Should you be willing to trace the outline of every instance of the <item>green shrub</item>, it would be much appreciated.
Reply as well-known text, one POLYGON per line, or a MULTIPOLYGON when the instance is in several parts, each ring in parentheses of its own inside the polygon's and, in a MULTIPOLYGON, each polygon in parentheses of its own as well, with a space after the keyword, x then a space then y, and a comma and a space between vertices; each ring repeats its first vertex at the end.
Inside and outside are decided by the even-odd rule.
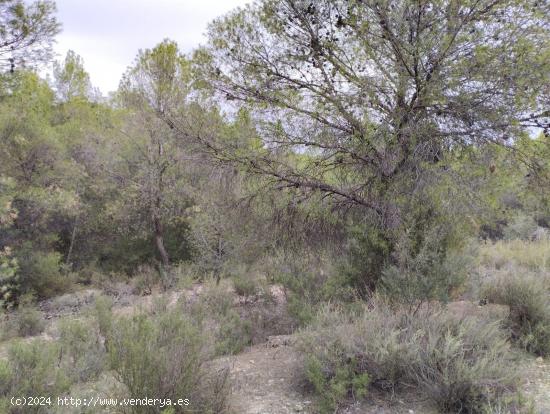
POLYGON ((477 413, 482 411, 485 404, 498 399, 515 385, 513 356, 508 347, 505 335, 499 328, 498 322, 477 318, 458 319, 441 308, 434 310, 424 306, 414 313, 405 308, 393 308, 378 300, 374 300, 357 312, 346 312, 340 309, 324 308, 317 316, 313 324, 302 333, 300 347, 306 355, 306 375, 316 391, 322 395, 322 411, 331 412, 350 398, 358 398, 367 392, 367 384, 382 390, 393 390, 405 384, 414 385, 445 412, 477 413))
POLYGON ((207 332, 209 341, 216 355, 220 355, 235 354, 241 351, 246 346, 251 344, 252 328, 250 321, 242 319, 238 313, 233 309, 235 297, 228 284, 223 280, 218 286, 212 281, 206 283, 197 301, 184 307, 184 311, 188 312, 197 323, 205 327, 207 332))
POLYGON ((113 302, 111 298, 104 296, 100 296, 95 299, 94 308, 94 315, 97 321, 99 332, 106 339, 110 334, 112 330, 113 319, 112 310, 113 306, 113 302))
POLYGON ((320 302, 312 302, 303 297, 301 297, 297 294, 291 291, 287 296, 287 310, 289 314, 295 322, 297 327, 301 327, 306 326, 313 320, 318 306, 320 302))
POLYGON ((62 272, 61 259, 61 255, 56 252, 48 252, 34 251, 30 249, 23 249, 21 254, 18 258, 20 269, 20 278, 21 288, 23 293, 32 293, 41 298, 48 298, 68 291, 72 283, 71 278, 62 272))
POLYGON ((198 307, 202 308, 202 312, 210 315, 221 316, 226 315, 234 305, 234 296, 228 285, 223 282, 219 284, 215 284, 211 279, 203 285, 203 289, 200 293, 198 307))
POLYGON ((4 404, 9 407, 7 412, 11 414, 38 413, 50 413, 50 407, 44 406, 13 406, 5 404, 6 400, 14 396, 20 397, 39 396, 52 397, 52 401, 69 390, 70 383, 63 370, 59 368, 60 348, 58 344, 49 341, 35 340, 27 344, 19 342, 12 345, 8 351, 8 361, 0 361, 0 400, 4 399, 4 404))
POLYGON ((519 390, 515 393, 511 393, 496 401, 487 403, 483 408, 482 414, 535 414, 541 412, 536 410, 536 405, 534 399, 531 397, 527 397, 519 390))
POLYGON ((148 265, 139 265, 132 281, 134 288, 134 293, 140 295, 148 295, 152 294, 153 289, 155 285, 159 284, 161 280, 161 276, 157 270, 152 267, 148 265))
MULTIPOLYGON (((227 390, 227 370, 217 371, 207 366, 207 362, 213 356, 208 354, 200 329, 190 321, 189 317, 176 310, 153 317, 142 314, 129 318, 113 319, 113 327, 107 339, 107 346, 111 368, 115 371, 118 380, 126 386, 130 397, 139 398, 146 396, 160 396, 174 400, 187 397, 191 402, 191 406, 175 408, 175 413, 222 413, 226 404, 227 390)), ((132 413, 159 413, 161 408, 139 407, 132 407, 132 413)))
POLYGON ((311 355, 306 358, 305 369, 306 377, 313 386, 315 391, 321 398, 320 410, 323 412, 332 412, 345 401, 350 393, 354 399, 359 399, 363 397, 367 394, 370 378, 367 372, 358 372, 357 361, 353 358, 346 358, 344 355, 337 365, 331 373, 327 375, 326 368, 319 359, 311 355))
POLYGON ((250 321, 242 319, 238 313, 232 310, 216 321, 217 328, 215 332, 215 351, 216 355, 232 355, 240 353, 245 347, 251 344, 251 331, 252 329, 250 321))
POLYGON ((335 271, 330 253, 316 254, 303 251, 299 252, 282 252, 269 258, 269 273, 273 282, 283 286, 287 302, 287 312, 294 319, 297 326, 305 326, 310 322, 319 305, 327 301, 348 301, 355 296, 355 291, 344 274, 335 271))
POLYGON ((15 337, 23 337, 39 335, 43 332, 46 327, 46 322, 43 316, 34 303, 34 297, 31 295, 22 295, 19 300, 20 300, 19 306, 16 311, 8 313, 8 318, 1 322, 0 340, 6 340, 15 337))
POLYGON ((175 266, 171 270, 171 277, 173 278, 175 286, 180 289, 188 289, 192 287, 195 281, 199 279, 198 270, 196 266, 191 263, 186 262, 182 262, 175 266))
POLYGON ((16 302, 18 293, 20 288, 19 283, 19 268, 17 260, 12 256, 12 252, 10 248, 4 247, 3 251, 0 251, 0 309, 5 308, 9 309, 13 307, 16 302))
POLYGON ((388 261, 393 250, 393 243, 384 232, 378 229, 355 225, 349 231, 349 238, 345 246, 346 254, 343 258, 339 271, 345 280, 344 284, 351 287, 363 296, 374 290, 378 284, 383 269, 388 261))
POLYGON ((550 279, 547 274, 519 274, 515 272, 505 272, 497 275, 485 282, 481 293, 489 302, 506 305, 510 308, 509 316, 506 323, 512 334, 512 338, 518 345, 535 354, 545 356, 550 355, 550 279))
POLYGON ((403 237, 397 245, 393 255, 395 264, 388 265, 383 269, 381 279, 379 284, 382 292, 389 297, 392 301, 404 303, 410 306, 416 306, 420 303, 435 300, 447 302, 453 293, 463 286, 474 261, 466 251, 451 252, 446 249, 444 240, 445 236, 444 232, 439 229, 435 229, 425 235, 420 245, 416 245, 410 237, 403 237))
POLYGON ((287 272, 281 273, 276 277, 276 282, 283 285, 287 302, 287 310, 289 314, 294 320, 297 326, 306 326, 312 319, 317 307, 324 301, 323 286, 326 281, 324 276, 322 282, 318 274, 314 271, 298 271, 298 269, 294 269, 295 272, 287 272))
POLYGON ((160 267, 159 271, 160 279, 160 286, 165 292, 175 288, 182 289, 187 289, 191 287, 196 279, 198 279, 196 266, 187 262, 182 262, 167 268, 160 267))
POLYGON ((42 315, 38 310, 34 308, 29 306, 24 307, 19 309, 16 319, 16 323, 17 335, 22 337, 39 335, 44 331, 45 327, 45 322, 42 315))
POLYGON ((260 288, 256 280, 251 277, 248 277, 240 275, 233 277, 233 286, 236 294, 239 296, 244 298, 245 302, 251 298, 256 296, 259 292, 260 288))
POLYGON ((422 315, 426 320, 417 324, 420 333, 425 329, 427 334, 423 339, 428 345, 420 347, 417 364, 408 368, 407 376, 416 380, 422 390, 445 412, 481 413, 490 401, 497 401, 515 386, 513 356, 509 351, 505 334, 501 331, 497 322, 489 322, 473 317, 457 320, 444 315, 437 315, 431 318, 427 315, 422 315))
POLYGON ((9 366, 7 361, 0 360, 0 413, 9 413, 10 405, 10 401, 11 396, 9 395, 11 390, 11 386, 10 382, 11 378, 11 369, 9 366))
POLYGON ((103 370, 105 362, 105 353, 103 345, 100 340, 95 321, 87 321, 87 323, 79 320, 63 320, 59 323, 61 352, 66 362, 67 371, 73 381, 78 382, 84 382, 96 379, 103 370))

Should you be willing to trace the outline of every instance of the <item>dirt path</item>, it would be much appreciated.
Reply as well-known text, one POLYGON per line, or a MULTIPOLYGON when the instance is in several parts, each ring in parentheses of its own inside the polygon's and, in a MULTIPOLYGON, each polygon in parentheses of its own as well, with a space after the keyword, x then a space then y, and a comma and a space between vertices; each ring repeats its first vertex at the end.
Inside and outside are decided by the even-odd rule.
POLYGON ((548 358, 544 359, 539 357, 532 363, 526 383, 524 387, 524 392, 527 397, 532 400, 535 406, 535 413, 540 414, 546 414, 550 413, 550 362, 548 358))
POLYGON ((235 413, 250 414, 278 414, 301 413, 314 413, 311 409, 312 402, 298 392, 300 388, 299 379, 297 368, 301 366, 298 353, 291 347, 283 345, 279 346, 272 346, 268 343, 255 346, 236 356, 222 358, 218 361, 223 364, 227 363, 231 366, 230 374, 232 386, 231 407, 235 413))
MULTIPOLYGON (((232 386, 231 407, 235 413, 244 414, 280 414, 301 413, 316 414, 314 397, 304 390, 303 375, 298 371, 301 365, 301 357, 292 345, 293 340, 291 336, 276 336, 270 338, 268 343, 252 347, 243 353, 230 358, 223 358, 218 361, 222 363, 229 363, 232 386)), ((378 395, 373 392, 368 400, 360 404, 352 405, 339 412, 343 414, 433 414, 437 412, 423 401, 415 401, 416 395, 403 395, 389 399, 387 395, 378 395)))

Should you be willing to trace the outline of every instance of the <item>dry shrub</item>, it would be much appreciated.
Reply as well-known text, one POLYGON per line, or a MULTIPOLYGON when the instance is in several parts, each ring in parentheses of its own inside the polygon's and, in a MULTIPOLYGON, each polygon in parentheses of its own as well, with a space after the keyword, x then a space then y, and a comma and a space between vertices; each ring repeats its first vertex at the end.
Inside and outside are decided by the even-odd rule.
MULTIPOLYGON (((131 398, 142 398, 146 396, 160 396, 172 399, 188 398, 191 403, 188 407, 175 407, 175 413, 225 413, 228 390, 228 369, 216 370, 208 365, 213 356, 205 344, 205 340, 200 328, 186 315, 177 310, 173 310, 157 315, 149 316, 143 313, 129 318, 112 319, 108 325, 106 343, 110 363, 119 381, 125 385, 131 398)), ((132 407, 132 413, 143 413, 160 412, 160 408, 151 411, 151 407, 132 407)))
POLYGON ((43 316, 34 303, 34 299, 32 295, 22 295, 21 297, 19 306, 17 310, 6 315, 5 319, 1 325, 2 331, 0 331, 0 340, 6 340, 15 337, 26 337, 39 335, 44 331, 46 324, 43 316))
POLYGON ((60 349, 59 345, 51 341, 35 340, 29 343, 16 342, 9 349, 7 361, 0 360, 0 410, 4 409, 6 413, 13 414, 36 413, 44 413, 49 412, 47 406, 12 406, 9 402, 12 397, 21 397, 38 396, 51 397, 51 401, 55 403, 56 398, 69 390, 70 382, 64 371, 59 365, 60 349))
POLYGON ((510 330, 513 340, 524 349, 537 355, 545 356, 550 355, 550 278, 548 274, 527 274, 511 271, 498 274, 486 281, 482 289, 482 296, 489 302, 509 306, 509 315, 505 323, 510 330))
POLYGON ((105 350, 99 335, 99 330, 95 320, 87 320, 65 319, 60 321, 59 326, 60 335, 59 342, 61 349, 61 353, 65 361, 67 375, 75 382, 84 382, 97 379, 104 369, 105 363, 105 350))
POLYGON ((16 335, 22 337, 33 336, 41 334, 45 328, 45 321, 41 312, 35 307, 29 304, 25 304, 24 306, 20 306, 14 319, 16 335))
POLYGON ((514 342, 528 351, 538 355, 550 355, 550 240, 544 239, 530 242, 520 240, 502 241, 492 244, 485 244, 480 247, 480 257, 481 273, 485 275, 480 282, 481 287, 479 295, 483 301, 507 306, 511 310, 505 323, 510 331, 514 342))
POLYGON ((212 279, 204 284, 204 287, 195 303, 184 303, 184 312, 188 313, 197 323, 204 327, 208 337, 207 342, 214 351, 215 355, 227 355, 236 354, 242 351, 246 346, 251 344, 251 324, 249 320, 243 319, 234 307, 236 302, 236 297, 232 291, 231 287, 228 280, 224 280, 218 285, 212 279))
POLYGON ((134 293, 138 295, 148 295, 152 294, 153 290, 156 285, 160 283, 161 276, 158 270, 149 265, 139 265, 132 279, 132 284, 134 289, 134 293))
POLYGON ((495 401, 514 388, 517 374, 505 333, 499 328, 499 322, 472 316, 457 318, 441 307, 431 308, 423 307, 415 313, 403 308, 392 308, 380 300, 375 300, 354 312, 325 308, 318 314, 313 324, 301 334, 301 348, 306 355, 306 375, 322 398, 322 410, 329 413, 350 398, 365 394, 369 386, 385 390, 394 390, 405 384, 415 386, 445 412, 464 413, 481 413, 488 402, 495 401))

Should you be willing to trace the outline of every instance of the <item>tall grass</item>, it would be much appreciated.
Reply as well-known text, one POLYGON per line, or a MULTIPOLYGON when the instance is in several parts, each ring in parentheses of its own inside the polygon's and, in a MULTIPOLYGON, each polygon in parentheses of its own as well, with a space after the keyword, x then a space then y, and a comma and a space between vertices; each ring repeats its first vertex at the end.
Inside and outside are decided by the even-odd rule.
POLYGON ((505 324, 510 331, 514 342, 528 351, 538 355, 550 355, 550 240, 543 239, 536 241, 510 240, 483 245, 480 249, 480 262, 482 273, 480 297, 489 302, 509 306, 509 314, 505 324))
POLYGON ((500 270, 509 267, 519 266, 537 272, 543 272, 550 271, 550 240, 545 239, 535 241, 515 240, 503 240, 492 243, 481 244, 479 249, 480 265, 486 268, 500 270))

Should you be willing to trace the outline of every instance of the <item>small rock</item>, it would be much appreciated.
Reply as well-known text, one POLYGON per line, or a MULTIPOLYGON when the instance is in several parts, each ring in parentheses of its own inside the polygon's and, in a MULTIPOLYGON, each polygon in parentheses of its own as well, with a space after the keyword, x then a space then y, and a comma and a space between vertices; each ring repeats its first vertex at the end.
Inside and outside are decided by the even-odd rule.
POLYGON ((536 357, 536 362, 539 363, 543 363, 544 361, 542 357, 538 357, 537 359, 536 357))

